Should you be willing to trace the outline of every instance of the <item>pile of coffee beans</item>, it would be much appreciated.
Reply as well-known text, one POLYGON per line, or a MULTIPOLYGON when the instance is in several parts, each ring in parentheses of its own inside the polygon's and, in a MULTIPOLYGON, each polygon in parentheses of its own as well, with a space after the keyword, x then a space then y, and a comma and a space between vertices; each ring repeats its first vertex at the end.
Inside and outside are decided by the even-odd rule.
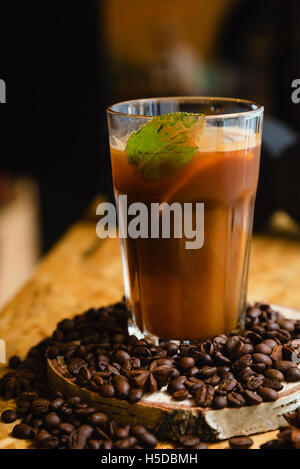
POLYGON ((18 417, 22 417, 21 423, 14 426, 12 434, 16 438, 28 440, 32 439, 35 446, 40 449, 138 449, 154 448, 157 443, 156 437, 141 425, 129 426, 119 426, 115 420, 109 419, 105 413, 99 412, 92 406, 81 401, 80 397, 72 397, 66 398, 59 392, 54 392, 46 398, 33 393, 23 393, 17 398, 17 411, 7 410, 2 413, 2 421, 6 423, 13 423, 18 417))
MULTIPOLYGON (((3 422, 11 423, 18 417, 23 421, 14 427, 13 436, 33 439, 37 447, 58 448, 153 448, 157 439, 143 427, 120 427, 89 404, 81 401, 79 397, 68 398, 58 393, 49 391, 46 369, 46 358, 63 360, 72 378, 77 385, 91 390, 103 396, 126 400, 133 404, 138 402, 144 394, 163 389, 169 393, 175 401, 192 400, 195 406, 218 409, 258 404, 277 400, 284 383, 300 381, 300 370, 297 365, 300 361, 300 321, 285 318, 269 305, 258 303, 247 307, 244 331, 240 334, 222 335, 209 339, 185 343, 166 341, 156 344, 149 335, 141 339, 129 334, 127 325, 130 315, 123 301, 105 308, 91 309, 81 315, 61 321, 52 335, 31 349, 24 361, 17 357, 12 357, 9 362, 11 370, 0 381, 0 396, 7 400, 14 398, 18 401, 16 411, 8 410, 2 413, 3 422)), ((179 441, 183 448, 204 449, 206 445, 200 442, 198 436, 186 435, 179 441)))
MULTIPOLYGON (((8 409, 2 412, 1 418, 3 423, 13 423, 18 419, 20 423, 15 424, 11 435, 20 439, 33 440, 34 446, 40 449, 143 449, 155 448, 157 442, 157 438, 142 425, 127 426, 120 426, 114 419, 109 419, 107 415, 98 411, 91 405, 82 401, 79 397, 66 397, 58 391, 50 390, 47 380, 46 365, 46 351, 50 348, 55 346, 59 332, 55 332, 53 337, 45 340, 31 349, 24 361, 17 357, 11 357, 8 364, 11 369, 0 381, 0 396, 6 400, 16 399, 16 410, 8 409)), ((113 306, 89 312, 74 319, 78 323, 85 324, 85 333, 91 332, 93 327, 93 319, 97 320, 98 327, 112 334, 117 334, 126 329, 127 325, 128 312, 122 303, 113 306)), ((72 340, 79 337, 73 330, 72 335, 67 325, 74 323, 66 320, 59 325, 64 331, 69 330, 69 337, 65 331, 65 336, 72 340)))
POLYGON ((283 415, 289 424, 289 426, 281 429, 276 439, 271 440, 264 444, 259 447, 262 449, 300 449, 300 409, 299 407, 295 413, 283 415))
MULTIPOLYGON (((190 344, 171 342, 163 342, 156 346, 151 337, 147 336, 141 339, 127 334, 126 329, 121 327, 116 331, 116 323, 113 328, 104 327, 99 319, 103 314, 103 310, 92 310, 71 320, 63 320, 58 326, 52 337, 52 343, 47 356, 52 359, 58 357, 63 358, 70 374, 78 386, 87 388, 106 397, 113 397, 135 403, 141 399, 144 393, 152 393, 163 388, 178 402, 192 397, 196 406, 220 409, 227 407, 240 407, 278 400, 278 393, 283 387, 283 381, 293 382, 300 381, 300 370, 297 365, 300 360, 300 321, 285 318, 266 304, 256 304, 247 308, 246 321, 246 330, 240 335, 221 335, 208 340, 197 341, 190 344)), ((128 315, 124 304, 119 303, 116 309, 128 315)))

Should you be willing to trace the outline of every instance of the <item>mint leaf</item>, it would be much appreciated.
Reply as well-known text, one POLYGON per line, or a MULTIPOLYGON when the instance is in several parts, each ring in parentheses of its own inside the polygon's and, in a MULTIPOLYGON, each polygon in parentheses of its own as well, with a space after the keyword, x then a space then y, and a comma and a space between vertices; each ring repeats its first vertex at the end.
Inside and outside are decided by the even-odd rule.
POLYGON ((184 112, 177 112, 154 117, 150 121, 142 125, 140 129, 129 136, 126 147, 126 153, 130 164, 136 167, 136 170, 141 173, 144 179, 150 181, 156 181, 168 175, 174 171, 180 168, 188 162, 199 147, 199 141, 205 127, 205 116, 201 114, 192 114, 184 112))

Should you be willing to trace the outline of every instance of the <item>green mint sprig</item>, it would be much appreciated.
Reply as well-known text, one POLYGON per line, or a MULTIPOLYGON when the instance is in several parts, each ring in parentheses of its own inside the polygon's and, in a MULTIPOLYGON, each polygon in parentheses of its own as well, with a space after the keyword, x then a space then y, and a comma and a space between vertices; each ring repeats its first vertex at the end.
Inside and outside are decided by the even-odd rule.
POLYGON ((157 181, 183 166, 188 162, 199 147, 199 140, 205 128, 205 116, 202 114, 194 114, 183 112, 172 113, 154 117, 148 122, 142 125, 140 129, 129 136, 126 147, 126 152, 130 165, 134 166, 138 172, 140 172, 145 180, 150 181, 157 181))

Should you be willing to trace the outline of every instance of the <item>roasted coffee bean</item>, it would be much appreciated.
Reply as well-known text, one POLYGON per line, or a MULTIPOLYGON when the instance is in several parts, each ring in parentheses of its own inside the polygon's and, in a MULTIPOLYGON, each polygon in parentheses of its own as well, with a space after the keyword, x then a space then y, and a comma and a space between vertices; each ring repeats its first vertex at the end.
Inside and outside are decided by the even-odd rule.
POLYGON ((85 446, 87 441, 91 436, 93 432, 93 427, 92 427, 88 425, 82 425, 76 430, 71 433, 69 437, 69 442, 68 442, 70 450, 71 449, 84 449, 85 446))
POLYGON ((286 330, 291 333, 293 333, 295 329, 295 323, 291 320, 283 319, 279 319, 278 318, 277 323, 280 327, 281 328, 286 330))
POLYGON ((62 423, 59 425, 59 429, 62 434, 68 435, 72 433, 75 429, 73 425, 69 423, 62 423))
POLYGON ((131 427, 131 434, 136 437, 139 438, 139 436, 143 433, 147 431, 145 427, 141 425, 135 425, 131 427))
POLYGON ((228 406, 236 408, 244 406, 245 405, 245 401, 244 397, 240 394, 236 392, 232 392, 228 394, 227 395, 228 406))
POLYGON ((272 366, 272 362, 271 358, 267 355, 262 353, 255 353, 252 355, 254 363, 258 363, 258 364, 262 363, 266 366, 270 367, 272 366))
POLYGON ((253 441, 251 438, 247 437, 234 437, 236 438, 231 438, 229 441, 230 448, 233 449, 242 449, 244 450, 249 448, 253 445, 253 441))
POLYGON ((252 307, 247 310, 247 317, 254 319, 254 318, 258 318, 260 317, 262 313, 261 309, 254 307, 252 307))
POLYGON ((249 367, 247 367, 243 369, 239 372, 239 379, 243 381, 243 382, 247 382, 249 378, 255 374, 255 372, 249 367))
POLYGON ((177 391, 172 394, 172 396, 175 400, 180 401, 185 400, 188 396, 189 394, 187 390, 186 389, 182 389, 182 390, 177 391))
POLYGON ((192 435, 184 435, 179 438, 179 441, 182 446, 186 448, 190 448, 200 443, 200 441, 199 437, 192 435))
POLYGON ((185 388, 185 384, 184 384, 187 379, 185 376, 183 377, 180 376, 169 382, 168 387, 168 392, 172 394, 177 391, 184 390, 185 388))
POLYGON ((145 431, 138 435, 135 435, 141 445, 146 448, 155 448, 158 442, 155 436, 147 431, 145 431))
POLYGON ((129 430, 126 428, 124 428, 120 427, 115 431, 114 438, 118 440, 123 439, 127 439, 129 436, 129 430))
POLYGON ((275 346, 279 345, 278 344, 275 340, 271 339, 267 339, 263 341, 262 344, 264 344, 271 348, 273 350, 275 346))
POLYGON ((131 389, 129 393, 128 400, 131 404, 137 403, 143 397, 143 393, 142 389, 131 389))
POLYGON ((255 345, 255 351, 256 353, 260 353, 266 355, 271 355, 272 351, 272 348, 266 344, 262 343, 255 345))
POLYGON ((38 398, 34 400, 32 404, 32 414, 36 417, 40 417, 46 414, 48 411, 50 405, 50 401, 46 399, 38 398))
POLYGON ((127 380, 125 379, 118 379, 120 380, 116 380, 115 388, 115 392, 116 396, 120 399, 127 399, 129 395, 131 389, 129 384, 127 380))
POLYGON ((4 423, 12 423, 17 420, 17 416, 15 411, 9 409, 2 412, 1 418, 4 423))
POLYGON ((265 374, 265 377, 272 379, 273 379, 280 382, 284 381, 284 375, 278 370, 271 368, 270 368, 266 370, 264 374, 265 374))
POLYGON ((116 362, 122 365, 128 360, 131 358, 128 352, 127 352, 123 350, 119 350, 115 355, 114 358, 116 362))
POLYGON ((49 407, 50 409, 55 411, 59 409, 64 403, 65 402, 63 398, 59 397, 50 402, 50 406, 49 407))
POLYGON ((274 363, 274 367, 277 371, 278 370, 284 374, 290 367, 293 367, 297 365, 290 361, 280 360, 274 363))
POLYGON ((233 391, 235 388, 237 384, 237 380, 234 378, 228 377, 224 377, 219 385, 217 389, 217 393, 220 395, 225 395, 233 391))
POLYGON ((250 405, 256 405, 261 403, 262 401, 263 403, 263 398, 259 395, 253 391, 252 391, 248 389, 246 390, 245 390, 243 394, 247 404, 250 405))
POLYGON ((279 391, 283 389, 283 384, 280 382, 271 378, 267 378, 265 377, 263 382, 263 386, 269 388, 273 389, 277 391, 279 391))
POLYGON ((172 356, 175 355, 178 351, 179 345, 176 343, 172 342, 168 342, 166 345, 166 350, 167 348, 168 355, 172 356))
POLYGON ((47 430, 41 429, 35 436, 34 438, 34 442, 37 447, 40 448, 43 446, 43 442, 52 436, 51 435, 47 430))
POLYGON ((198 374, 201 379, 203 379, 211 377, 217 373, 217 369, 216 367, 204 366, 199 370, 199 372, 198 374))
POLYGON ((100 386, 100 392, 102 396, 107 397, 113 397, 115 393, 114 387, 110 384, 104 384, 100 386))
POLYGON ((261 387, 259 388, 258 389, 258 394, 262 397, 265 402, 269 402, 276 401, 278 398, 279 397, 277 391, 276 391, 273 389, 265 387, 261 387))
POLYGON ((273 449, 278 449, 279 445, 279 444, 278 440, 274 439, 260 445, 260 449, 264 450, 273 449))
POLYGON ((295 382, 300 381, 300 369, 296 367, 291 367, 287 369, 284 374, 286 381, 291 382, 295 382))
POLYGON ((56 428, 58 428, 61 422, 61 420, 59 416, 54 412, 51 412, 44 417, 44 421, 45 427, 49 430, 56 428))
POLYGON ((190 357, 184 357, 179 361, 178 365, 179 369, 183 371, 186 371, 193 367, 195 365, 195 361, 194 358, 190 357))
POLYGON ((226 407, 227 407, 227 397, 225 396, 215 396, 212 403, 212 407, 216 409, 222 409, 226 407))
POLYGON ((221 379, 225 373, 230 372, 230 367, 228 366, 218 366, 217 369, 217 373, 219 377, 220 375, 221 379))
POLYGON ((21 423, 16 425, 15 426, 13 429, 12 434, 15 438, 22 439, 30 439, 32 436, 32 427, 26 424, 21 423))
POLYGON ((75 410, 75 414, 80 417, 87 417, 95 413, 96 410, 94 406, 84 406, 86 407, 78 408, 75 410))
POLYGON ((191 447, 191 449, 204 450, 208 449, 208 448, 207 444, 203 442, 200 442, 195 445, 191 447))
POLYGON ((233 363, 233 369, 237 371, 241 371, 243 369, 247 367, 251 367, 252 363, 253 365, 252 355, 248 354, 245 354, 233 363))
POLYGON ((207 385, 203 384, 197 391, 195 395, 195 400, 197 405, 201 407, 209 407, 212 403, 214 396, 214 389, 211 385, 207 385))
POLYGON ((264 377, 263 375, 259 375, 255 374, 251 376, 250 376, 246 382, 246 387, 250 390, 255 390, 262 386, 264 381, 264 377))

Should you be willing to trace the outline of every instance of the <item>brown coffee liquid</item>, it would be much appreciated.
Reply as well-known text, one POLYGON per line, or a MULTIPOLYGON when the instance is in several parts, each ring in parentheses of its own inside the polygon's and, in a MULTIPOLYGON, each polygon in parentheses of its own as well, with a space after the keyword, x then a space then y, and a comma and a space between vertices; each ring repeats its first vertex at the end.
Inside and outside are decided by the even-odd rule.
POLYGON ((234 128, 225 131, 221 128, 207 128, 200 146, 201 148, 183 168, 156 182, 145 181, 140 173, 130 166, 125 152, 112 147, 111 151, 114 186, 117 201, 120 194, 128 195, 128 204, 135 202, 143 202, 150 208, 151 202, 181 202, 204 202, 204 244, 201 249, 191 250, 185 248, 186 238, 178 239, 132 239, 128 238, 122 241, 126 264, 130 301, 137 325, 142 332, 147 332, 162 338, 181 339, 196 339, 229 332, 236 326, 240 312, 243 307, 247 281, 247 273, 254 204, 259 170, 260 144, 259 136, 255 134, 245 137, 234 128))

